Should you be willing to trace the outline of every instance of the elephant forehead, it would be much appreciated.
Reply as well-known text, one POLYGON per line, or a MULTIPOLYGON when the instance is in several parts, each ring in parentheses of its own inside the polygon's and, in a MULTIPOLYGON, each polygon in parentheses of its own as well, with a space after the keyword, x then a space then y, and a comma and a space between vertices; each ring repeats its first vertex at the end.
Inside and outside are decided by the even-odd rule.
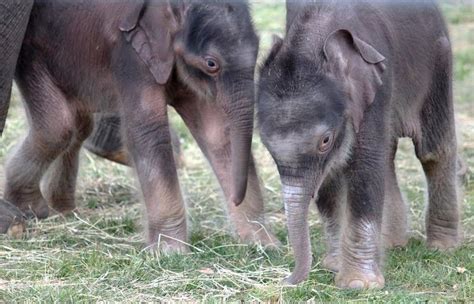
MULTIPOLYGON (((257 50, 255 45, 251 44, 246 41, 241 39, 237 39, 226 43, 220 46, 218 43, 211 43, 209 50, 208 50, 210 54, 220 54, 220 56, 224 61, 223 63, 226 67, 228 71, 234 74, 239 75, 243 73, 246 74, 251 73, 251 77, 253 78, 256 63, 257 55, 257 50)), ((244 75, 247 77, 249 75, 244 75)))
POLYGON ((254 70, 256 63, 257 54, 257 50, 255 46, 251 44, 247 43, 245 43, 241 40, 240 40, 235 47, 238 48, 234 51, 236 51, 239 63, 242 68, 252 68, 252 72, 254 70))

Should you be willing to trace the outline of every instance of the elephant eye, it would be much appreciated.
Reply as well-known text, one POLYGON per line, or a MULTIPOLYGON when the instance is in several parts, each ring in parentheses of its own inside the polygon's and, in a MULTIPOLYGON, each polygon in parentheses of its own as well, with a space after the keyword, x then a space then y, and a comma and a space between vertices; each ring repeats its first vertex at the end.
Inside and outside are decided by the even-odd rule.
POLYGON ((219 72, 220 67, 218 62, 217 59, 211 56, 208 56, 204 58, 205 64, 205 71, 212 76, 213 76, 219 72))
POLYGON ((327 132, 321 137, 318 148, 320 154, 321 153, 325 153, 329 151, 332 148, 333 142, 334 137, 332 132, 327 132))

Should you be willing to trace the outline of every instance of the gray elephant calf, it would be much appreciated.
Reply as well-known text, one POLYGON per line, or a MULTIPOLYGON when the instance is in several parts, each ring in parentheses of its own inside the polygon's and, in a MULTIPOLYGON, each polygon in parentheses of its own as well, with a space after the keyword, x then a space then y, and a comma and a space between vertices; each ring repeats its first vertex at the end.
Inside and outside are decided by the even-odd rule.
POLYGON ((137 174, 145 202, 147 243, 151 247, 170 252, 186 252, 187 226, 185 209, 174 161, 168 118, 168 106, 173 106, 182 118, 210 163, 225 195, 230 218, 240 239, 272 246, 279 242, 263 228, 263 201, 251 151, 254 110, 254 72, 258 48, 258 40, 252 23, 247 1, 102 1, 82 0, 74 1, 46 0, 34 4, 17 66, 15 79, 22 93, 30 127, 28 135, 11 157, 6 167, 5 199, 29 215, 44 218, 48 216, 50 206, 61 213, 75 209, 74 193, 79 162, 78 151, 93 130, 93 113, 113 112, 119 115, 129 158, 137 174), (39 189, 43 176, 45 188, 39 189))
POLYGON ((329 248, 322 265, 337 271, 336 284, 344 288, 382 287, 384 282, 380 263, 383 210, 388 217, 385 231, 389 236, 388 242, 396 245, 406 240, 406 209, 398 187, 393 163, 399 137, 412 137, 418 159, 422 164, 428 183, 429 204, 426 217, 427 242, 430 247, 444 250, 460 243, 459 210, 456 189, 456 141, 452 97, 452 57, 448 31, 436 4, 424 2, 405 3, 332 1, 333 2, 288 4, 287 32, 284 40, 277 39, 261 71, 260 89, 257 103, 261 137, 277 164, 281 179, 289 229, 289 238, 294 250, 296 265, 292 275, 285 281, 294 284, 307 278, 311 265, 311 250, 307 220, 309 203, 314 198, 325 222, 329 248), (344 224, 340 218, 342 202, 346 202, 344 224))

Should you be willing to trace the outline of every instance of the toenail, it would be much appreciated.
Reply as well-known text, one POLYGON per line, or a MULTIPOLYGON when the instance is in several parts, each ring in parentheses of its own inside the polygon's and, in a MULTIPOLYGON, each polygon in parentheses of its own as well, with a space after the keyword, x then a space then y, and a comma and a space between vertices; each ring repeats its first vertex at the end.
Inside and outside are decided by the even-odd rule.
POLYGON ((363 281, 359 280, 354 280, 349 283, 349 288, 356 289, 360 289, 364 288, 364 284, 365 285, 363 281))

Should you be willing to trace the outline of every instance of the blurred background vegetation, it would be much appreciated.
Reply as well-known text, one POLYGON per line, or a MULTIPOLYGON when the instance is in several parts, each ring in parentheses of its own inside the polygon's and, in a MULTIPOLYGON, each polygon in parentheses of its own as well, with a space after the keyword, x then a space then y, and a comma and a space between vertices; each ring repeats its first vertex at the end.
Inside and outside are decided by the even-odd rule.
MULTIPOLYGON (((68 217, 54 216, 40 222, 30 221, 27 234, 22 239, 12 239, 6 236, 0 236, 0 302, 70 302, 103 300, 128 302, 170 300, 219 302, 223 300, 242 301, 320 301, 343 302, 350 300, 361 302, 371 301, 412 302, 416 301, 473 302, 474 244, 474 170, 469 172, 463 185, 463 222, 465 239, 462 247, 452 253, 442 253, 427 250, 424 244, 423 214, 425 201, 425 183, 420 166, 414 155, 412 143, 406 139, 401 141, 397 161, 398 176, 410 210, 412 238, 406 248, 388 251, 385 258, 386 288, 380 291, 342 291, 333 286, 333 273, 321 269, 320 260, 324 249, 321 232, 321 224, 315 211, 310 216, 314 261, 309 280, 297 287, 282 287, 278 284, 293 266, 293 257, 288 242, 281 200, 278 174, 271 158, 256 135, 253 147, 265 194, 267 221, 284 245, 279 251, 266 251, 260 247, 241 244, 233 237, 224 210, 223 197, 207 163, 178 116, 172 112, 172 120, 181 138, 185 165, 179 172, 181 184, 188 206, 192 253, 184 256, 157 257, 143 250, 143 238, 141 224, 142 209, 136 184, 130 170, 83 152, 77 194, 78 213, 68 217)), ((470 1, 444 1, 441 6, 449 23, 455 58, 455 102, 459 149, 470 168, 474 168, 474 4, 470 1)), ((261 37, 261 58, 265 55, 271 43, 271 34, 282 34, 284 27, 284 3, 272 1, 259 1, 252 4, 255 23, 261 37)), ((25 133, 27 126, 19 94, 15 91, 5 133, 0 140, 0 163, 4 163, 6 155, 25 133)))

